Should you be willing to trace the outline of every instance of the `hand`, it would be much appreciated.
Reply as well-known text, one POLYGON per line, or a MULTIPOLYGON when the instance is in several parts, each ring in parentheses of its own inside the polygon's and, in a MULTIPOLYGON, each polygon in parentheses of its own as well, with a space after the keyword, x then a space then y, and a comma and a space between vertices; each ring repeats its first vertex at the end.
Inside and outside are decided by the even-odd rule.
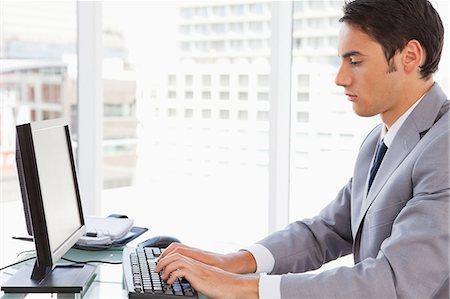
POLYGON ((256 262, 254 259, 252 254, 246 251, 240 251, 235 253, 225 254, 220 254, 206 251, 178 243, 172 243, 159 258, 160 260, 168 256, 176 253, 200 262, 204 264, 213 266, 229 272, 238 273, 254 273, 256 270, 256 262))
POLYGON ((248 277, 228 272, 218 268, 201 262, 187 256, 184 256, 179 253, 170 253, 160 257, 155 272, 162 272, 162 279, 167 281, 170 285, 178 278, 184 278, 188 280, 194 289, 203 294, 212 298, 258 298, 258 291, 259 277, 248 277))

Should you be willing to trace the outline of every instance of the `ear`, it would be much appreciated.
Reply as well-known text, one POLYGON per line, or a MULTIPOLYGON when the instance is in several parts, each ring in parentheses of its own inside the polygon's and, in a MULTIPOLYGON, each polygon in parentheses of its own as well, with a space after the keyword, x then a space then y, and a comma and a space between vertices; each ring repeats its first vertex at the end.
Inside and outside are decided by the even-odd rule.
POLYGON ((408 42, 402 51, 403 55, 402 57, 402 61, 404 68, 405 72, 409 73, 417 71, 420 71, 419 68, 425 61, 426 54, 419 41, 413 39, 408 42))

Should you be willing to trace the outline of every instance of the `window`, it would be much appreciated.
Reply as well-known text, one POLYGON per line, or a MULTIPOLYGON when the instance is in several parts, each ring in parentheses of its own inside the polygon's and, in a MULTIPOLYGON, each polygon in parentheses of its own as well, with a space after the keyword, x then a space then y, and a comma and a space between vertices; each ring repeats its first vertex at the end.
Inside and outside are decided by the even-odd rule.
POLYGON ((185 75, 185 86, 192 87, 193 85, 193 79, 194 81, 193 77, 194 79, 193 75, 185 75))
POLYGON ((212 111, 209 109, 203 109, 202 112, 202 118, 206 119, 210 119, 212 115, 212 111))
POLYGON ((297 122, 302 123, 308 123, 309 121, 309 113, 307 112, 297 112, 297 122))
POLYGON ((203 75, 202 78, 202 85, 205 87, 210 87, 211 85, 212 80, 211 79, 211 75, 203 75))
POLYGON ((257 120, 260 121, 268 121, 268 111, 257 111, 257 120))
MULTIPOLYGON (((1 186, 0 203, 21 200, 15 160, 15 126, 23 123, 63 117, 69 120, 76 147, 78 134, 77 119, 77 28, 76 24, 77 10, 76 1, 67 1, 50 3, 40 2, 2 1, 0 5, 1 14, 0 21, 1 32, 0 37, 0 115, 1 125, 0 132, 0 182, 1 186)), ((0 227, 8 227, 2 220, 0 227)))
POLYGON ((220 119, 224 119, 225 120, 230 118, 230 111, 228 110, 221 110, 220 109, 219 114, 220 119))
POLYGON ((168 85, 171 86, 176 86, 176 76, 175 74, 171 74, 169 75, 168 76, 168 85))
POLYGON ((242 87, 247 87, 248 85, 248 75, 239 75, 238 78, 239 86, 242 87))
POLYGON ((232 5, 230 8, 232 14, 239 16, 243 14, 244 14, 244 5, 232 5))
POLYGON ((301 92, 303 93, 297 93, 297 101, 302 102, 308 102, 309 100, 309 94, 307 93, 301 92))
POLYGON ((241 120, 248 120, 248 111, 244 110, 239 110, 238 113, 238 119, 241 120))
POLYGON ((267 75, 258 75, 257 82, 258 80, 258 86, 268 86, 269 80, 269 76, 267 75))
POLYGON ((194 112, 194 110, 192 109, 185 109, 184 116, 186 118, 193 118, 194 112))
POLYGON ((220 83, 221 87, 228 87, 230 83, 230 79, 229 75, 220 75, 220 83))
POLYGON ((269 99, 269 94, 266 92, 259 92, 258 91, 257 96, 258 101, 268 101, 269 99))
POLYGON ((43 102, 52 103, 57 103, 61 101, 61 88, 60 84, 51 84, 46 83, 42 84, 42 98, 43 102))
POLYGON ((168 91, 168 98, 171 99, 176 99, 176 91, 168 91))
POLYGON ((231 32, 236 33, 242 33, 244 31, 244 27, 243 23, 239 22, 240 23, 230 23, 229 26, 231 32))
POLYGON ((172 118, 176 117, 176 109, 174 108, 169 108, 168 111, 168 117, 172 118))
POLYGON ((248 93, 246 92, 239 92, 238 95, 238 99, 242 101, 247 100, 248 100, 248 93))
MULTIPOLYGON (((154 218, 151 225, 155 231, 160 230, 179 236, 187 243, 194 244, 195 240, 200 240, 207 230, 214 230, 221 240, 247 244, 263 237, 267 229, 267 206, 259 204, 268 198, 268 189, 260 186, 267 186, 268 172, 268 114, 270 110, 268 99, 269 85, 268 75, 270 51, 267 47, 267 41, 258 40, 256 46, 265 48, 264 57, 257 56, 245 47, 249 39, 241 33, 248 29, 247 24, 252 21, 252 31, 259 32, 269 29, 270 13, 265 8, 263 21, 256 20, 255 14, 259 14, 261 7, 256 3, 250 13, 249 4, 223 0, 220 4, 204 2, 200 3, 164 1, 160 2, 146 1, 130 3, 118 2, 103 2, 103 29, 110 33, 102 44, 114 46, 114 51, 107 52, 104 61, 112 72, 107 75, 116 81, 114 93, 122 95, 104 104, 127 102, 135 103, 135 109, 125 118, 117 117, 109 123, 117 133, 123 124, 127 124, 128 137, 117 134, 117 143, 133 144, 124 153, 119 147, 107 151, 109 165, 105 169, 105 193, 113 199, 117 196, 116 187, 138 188, 148 188, 148 199, 134 198, 129 200, 135 201, 162 198, 173 203, 174 213, 186 218, 185 211, 204 210, 208 205, 212 208, 211 213, 204 214, 202 221, 183 228, 154 218), (244 224, 248 225, 248 216, 245 211, 232 208, 245 202, 248 207, 252 206, 255 214, 247 232, 237 235, 233 232, 244 224), (121 92, 124 77, 135 82, 128 89, 133 98, 121 92), (248 100, 251 93, 255 99, 258 90, 265 103, 248 100), (158 191, 163 186, 167 186, 163 194, 158 191), (233 222, 229 221, 229 214, 233 214, 233 222), (212 225, 204 227, 205 221, 212 225), (112 159, 113 154, 120 158, 112 159), (230 48, 234 54, 230 57, 230 48)), ((138 217, 147 218, 144 212, 138 217)), ((263 38, 270 40, 268 33, 263 38)))
POLYGON ((212 99, 211 98, 211 92, 209 91, 203 91, 202 94, 202 98, 206 100, 212 99))
POLYGON ((229 92, 220 92, 220 100, 229 100, 229 92))
POLYGON ((194 96, 193 91, 186 91, 185 94, 185 99, 189 100, 193 99, 194 96))

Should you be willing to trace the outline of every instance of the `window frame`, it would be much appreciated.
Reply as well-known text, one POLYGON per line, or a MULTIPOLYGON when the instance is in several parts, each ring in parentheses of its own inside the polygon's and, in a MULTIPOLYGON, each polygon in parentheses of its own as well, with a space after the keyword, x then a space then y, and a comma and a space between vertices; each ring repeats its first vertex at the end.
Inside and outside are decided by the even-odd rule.
POLYGON ((77 80, 78 114, 78 129, 77 170, 84 215, 96 215, 100 214, 101 208, 101 194, 103 183, 102 173, 103 157, 103 125, 102 70, 102 11, 101 2, 93 2, 77 1, 77 26, 78 76, 77 80))

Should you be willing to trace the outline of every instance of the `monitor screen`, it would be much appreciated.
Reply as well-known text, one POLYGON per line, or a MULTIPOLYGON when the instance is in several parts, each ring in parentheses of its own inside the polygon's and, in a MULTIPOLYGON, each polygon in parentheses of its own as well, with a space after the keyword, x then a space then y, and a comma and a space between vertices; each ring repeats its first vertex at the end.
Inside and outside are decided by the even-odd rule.
POLYGON ((28 231, 32 233, 36 249, 36 261, 30 275, 22 273, 11 278, 2 288, 5 292, 57 292, 61 289, 65 292, 76 292, 83 287, 79 282, 75 282, 75 288, 69 288, 75 278, 83 275, 74 274, 76 267, 58 270, 58 281, 64 280, 60 276, 66 276, 63 289, 53 284, 56 280, 51 277, 55 269, 55 264, 78 240, 86 231, 80 198, 69 128, 66 122, 58 119, 30 123, 17 126, 16 159, 19 179, 28 231))
POLYGON ((73 170, 70 137, 68 133, 68 125, 60 125, 54 122, 37 123, 31 124, 31 130, 34 147, 37 170, 38 172, 41 195, 49 244, 52 254, 53 264, 74 244, 70 244, 69 248, 63 246, 73 238, 76 238, 75 243, 84 232, 82 228, 84 224, 83 219, 78 201, 79 197, 78 190, 76 186, 76 175, 73 170), (81 235, 76 233, 81 230, 81 235))

